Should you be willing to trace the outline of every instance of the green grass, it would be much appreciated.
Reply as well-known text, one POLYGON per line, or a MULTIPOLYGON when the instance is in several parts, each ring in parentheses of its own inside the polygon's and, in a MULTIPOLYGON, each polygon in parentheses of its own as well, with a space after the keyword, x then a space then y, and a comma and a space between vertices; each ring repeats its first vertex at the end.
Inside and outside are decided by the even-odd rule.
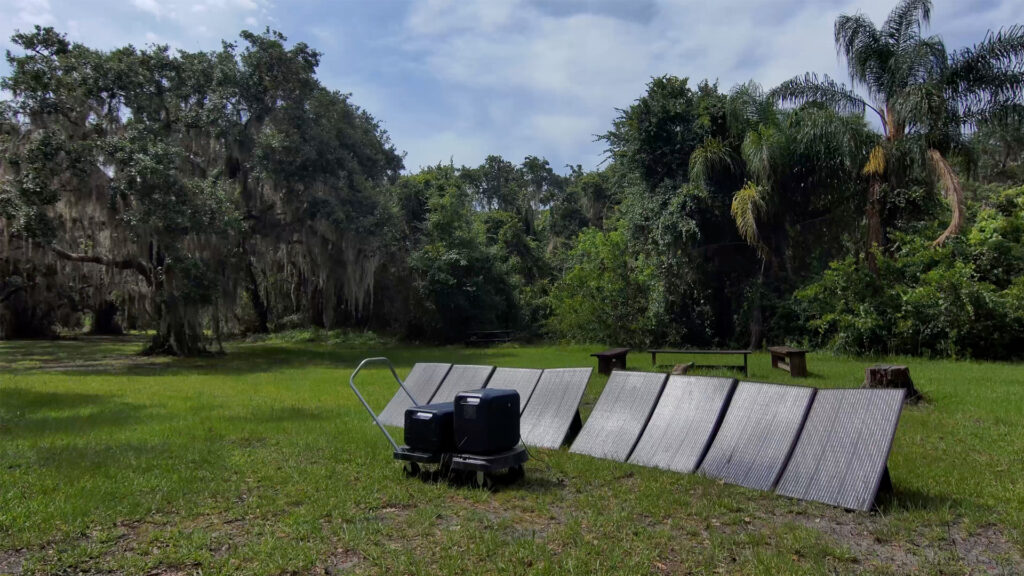
MULTIPOLYGON (((740 574, 902 573, 947 574, 1024 573, 1024 370, 1020 365, 903 359, 929 402, 905 409, 889 464, 896 492, 876 514, 861 514, 756 492, 702 478, 600 460, 559 451, 534 450, 524 483, 491 493, 460 485, 404 479, 382 436, 347 387, 347 378, 358 359, 379 353, 391 357, 404 375, 417 360, 541 367, 590 366, 595 347, 503 347, 479 350, 274 341, 230 345, 227 356, 173 361, 135 357, 139 340, 107 340, 0 343, 0 573, 247 574, 335 573, 740 574)), ((798 383, 827 387, 858 386, 870 361, 810 354, 811 378, 798 383)), ((383 406, 396 388, 382 369, 367 371, 362 389, 377 407, 383 406)), ((752 355, 750 380, 790 382, 787 374, 771 369, 766 355, 752 355)), ((584 415, 607 380, 595 374, 586 393, 584 415)), ((648 369, 649 356, 631 355, 632 369, 648 369)))

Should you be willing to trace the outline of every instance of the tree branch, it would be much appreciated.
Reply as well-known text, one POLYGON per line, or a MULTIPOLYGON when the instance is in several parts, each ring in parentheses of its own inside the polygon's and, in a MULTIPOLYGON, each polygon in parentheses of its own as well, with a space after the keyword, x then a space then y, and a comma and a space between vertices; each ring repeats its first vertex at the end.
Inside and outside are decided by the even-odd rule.
POLYGON ((97 255, 71 253, 55 245, 50 245, 51 251, 60 258, 70 261, 88 263, 93 263, 123 270, 133 270, 140 274, 146 281, 149 286, 153 286, 153 276, 152 271, 148 265, 141 260, 128 258, 124 259, 118 259, 97 255))

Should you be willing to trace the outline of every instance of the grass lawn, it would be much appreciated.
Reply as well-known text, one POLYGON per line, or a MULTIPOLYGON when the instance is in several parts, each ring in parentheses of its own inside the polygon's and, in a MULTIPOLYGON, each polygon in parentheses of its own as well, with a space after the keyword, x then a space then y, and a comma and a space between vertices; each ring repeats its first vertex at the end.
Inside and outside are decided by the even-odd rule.
MULTIPOLYGON (((906 573, 945 574, 1024 573, 1024 372, 1020 365, 903 359, 928 402, 905 409, 889 464, 896 493, 875 514, 853 513, 726 485, 712 480, 552 451, 534 450, 524 483, 492 493, 463 486, 404 479, 384 440, 346 385, 357 360, 377 353, 391 357, 404 375, 416 361, 466 362, 529 367, 591 366, 593 347, 414 348, 272 343, 230 345, 226 357, 184 360, 146 359, 134 356, 139 340, 76 341, 0 343, 0 574, 335 574, 340 573, 737 574, 906 573)), ((807 361, 813 376, 801 383, 824 387, 858 386, 869 361, 812 354, 807 361)), ((363 392, 380 408, 396 389, 385 370, 367 371, 363 392)), ((751 379, 788 383, 788 374, 771 369, 767 354, 751 356, 751 379)), ((584 417, 607 379, 594 374, 585 399, 584 417)), ((637 353, 629 358, 634 369, 649 368, 649 356, 637 353)))

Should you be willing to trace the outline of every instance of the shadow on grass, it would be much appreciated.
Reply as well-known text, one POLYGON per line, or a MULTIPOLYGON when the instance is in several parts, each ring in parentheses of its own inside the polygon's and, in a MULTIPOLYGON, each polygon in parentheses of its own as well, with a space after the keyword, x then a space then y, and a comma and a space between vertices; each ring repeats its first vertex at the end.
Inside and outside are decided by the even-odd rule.
POLYGON ((127 426, 139 423, 148 418, 144 407, 120 401, 104 395, 69 392, 47 392, 17 388, 5 388, 0 391, 0 435, 40 435, 69 433, 78 434, 90 433, 100 429, 127 426))
POLYGON ((0 342, 0 371, 53 371, 130 374, 144 376, 188 374, 193 375, 239 375, 309 367, 321 367, 353 369, 364 357, 387 356, 397 367, 410 366, 416 362, 481 363, 499 365, 515 355, 500 348, 484 349, 467 349, 459 347, 420 347, 414 346, 346 347, 342 345, 306 343, 297 344, 245 343, 229 343, 225 354, 186 358, 144 356, 140 355, 149 338, 140 334, 122 337, 83 337, 73 340, 0 342))
POLYGON ((925 492, 914 488, 901 487, 897 485, 890 491, 878 493, 878 510, 883 513, 890 513, 899 511, 923 510, 932 512, 946 510, 951 510, 959 508, 959 504, 957 500, 949 496, 925 492))
MULTIPOLYGON (((179 419, 148 406, 121 401, 113 396, 72 392, 47 392, 13 387, 0 389, 0 436, 38 436, 68 434, 85 435, 101 430, 138 425, 150 426, 161 421, 180 421, 179 419)), ((218 407, 210 406, 206 408, 190 408, 189 419, 194 423, 224 419, 244 424, 269 425, 285 423, 322 421, 332 416, 328 411, 298 406, 276 406, 245 413, 222 415, 213 413, 218 407)))

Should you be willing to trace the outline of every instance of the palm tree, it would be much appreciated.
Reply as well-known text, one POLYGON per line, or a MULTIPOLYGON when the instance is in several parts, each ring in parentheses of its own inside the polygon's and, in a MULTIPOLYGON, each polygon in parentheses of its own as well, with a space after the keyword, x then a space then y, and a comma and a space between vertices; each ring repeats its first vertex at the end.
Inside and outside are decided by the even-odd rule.
POLYGON ((835 21, 835 40, 838 52, 845 58, 853 87, 848 87, 827 76, 810 73, 784 82, 770 93, 782 104, 799 105, 811 102, 821 103, 840 113, 863 115, 868 109, 877 114, 882 126, 883 136, 862 171, 869 179, 867 214, 868 226, 868 246, 884 244, 880 194, 888 160, 896 148, 915 150, 921 159, 933 167, 952 210, 951 222, 933 244, 940 245, 960 231, 964 223, 963 197, 960 181, 946 157, 966 148, 965 132, 1024 101, 1024 26, 1017 25, 989 33, 981 43, 948 53, 940 37, 923 35, 922 30, 930 21, 932 0, 901 0, 879 28, 864 14, 842 15, 835 21), (866 90, 867 97, 862 97, 855 88, 866 90))

